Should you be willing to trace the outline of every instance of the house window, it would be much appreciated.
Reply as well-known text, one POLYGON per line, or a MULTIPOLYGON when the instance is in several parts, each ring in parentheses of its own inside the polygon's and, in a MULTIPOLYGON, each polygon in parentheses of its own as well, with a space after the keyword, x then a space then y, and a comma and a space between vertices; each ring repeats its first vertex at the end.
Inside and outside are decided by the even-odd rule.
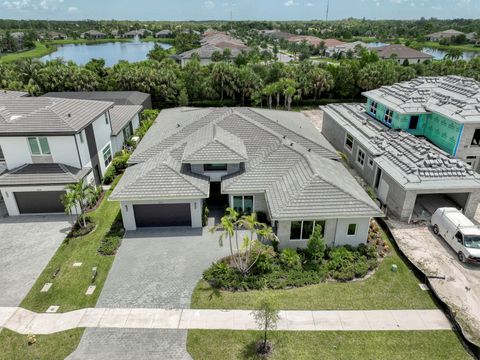
POLYGON ((322 226, 322 236, 324 235, 325 225, 325 221, 321 220, 317 220, 313 221, 291 221, 291 227, 290 240, 308 240, 312 234, 316 226, 318 225, 322 226))
POLYGON ((373 169, 374 165, 374 163, 373 158, 369 157, 368 156, 368 160, 367 162, 369 166, 369 167, 373 169))
POLYGON ((393 117, 393 111, 389 109, 386 109, 386 111, 384 117, 384 122, 390 125, 391 125, 393 117))
POLYGON ((357 156, 357 160, 356 158, 358 164, 363 167, 364 166, 366 154, 365 153, 361 148, 358 148, 357 156))
POLYGON ((345 143, 345 147, 351 152, 353 148, 353 144, 354 140, 352 135, 348 133, 346 133, 345 143))
POLYGON ((476 159, 477 157, 475 156, 467 156, 466 159, 466 164, 471 165, 469 166, 474 167, 475 161, 476 163, 476 159))
POLYGON ((480 146, 480 129, 475 129, 473 137, 471 143, 471 145, 478 146, 480 146))
POLYGON ((227 164, 204 164, 204 171, 227 171, 227 164))
POLYGON ((372 101, 370 107, 370 113, 374 115, 378 114, 377 113, 377 109, 378 103, 374 101, 372 101))
POLYGON ((132 135, 133 135, 133 127, 131 121, 123 130, 124 139, 125 141, 129 140, 132 135))
POLYGON ((234 210, 240 213, 249 214, 253 213, 253 196, 234 196, 233 199, 233 206, 234 210))
POLYGON ((349 224, 348 227, 347 231, 347 235, 352 236, 356 234, 356 232, 357 224, 349 224))
POLYGON ((30 149, 32 155, 51 155, 51 154, 47 137, 29 137, 28 140, 29 145, 30 149))
POLYGON ((410 130, 414 130, 417 129, 418 124, 419 120, 419 116, 417 114, 416 116, 412 116, 410 117, 409 128, 410 130))
POLYGON ((110 144, 104 148, 102 152, 103 154, 104 163, 105 167, 108 167, 112 160, 112 153, 110 144))
POLYGON ((82 130, 79 134, 80 141, 83 145, 84 141, 84 131, 82 130))

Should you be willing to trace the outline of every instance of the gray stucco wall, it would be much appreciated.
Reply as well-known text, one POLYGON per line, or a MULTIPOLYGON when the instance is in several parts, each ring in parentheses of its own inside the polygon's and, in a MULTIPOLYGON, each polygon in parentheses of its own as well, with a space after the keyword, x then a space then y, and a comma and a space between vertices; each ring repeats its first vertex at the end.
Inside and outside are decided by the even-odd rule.
POLYGON ((472 156, 477 157, 476 166, 474 166, 474 170, 478 172, 480 171, 480 146, 471 145, 475 129, 480 129, 480 123, 475 124, 465 124, 463 129, 461 138, 458 146, 457 151, 455 156, 460 159, 467 161, 467 157, 472 156))

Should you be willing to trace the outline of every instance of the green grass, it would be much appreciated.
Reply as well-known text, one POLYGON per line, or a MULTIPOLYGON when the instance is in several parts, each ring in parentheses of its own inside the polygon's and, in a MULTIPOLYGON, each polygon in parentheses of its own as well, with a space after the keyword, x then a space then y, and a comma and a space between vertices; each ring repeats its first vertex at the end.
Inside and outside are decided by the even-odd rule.
POLYGON ((212 288, 209 284, 202 280, 197 285, 192 296, 191 307, 199 309, 254 309, 258 304, 260 295, 264 293, 270 293, 277 301, 279 308, 286 310, 350 310, 391 309, 429 309, 436 308, 436 304, 428 292, 421 290, 418 285, 420 282, 398 255, 389 241, 391 252, 381 263, 379 267, 372 276, 364 280, 345 283, 333 282, 327 282, 315 285, 292 289, 237 292, 221 291, 212 288), (397 273, 389 270, 394 263, 398 268, 397 273))
POLYGON ((89 214, 98 227, 93 232, 82 237, 70 239, 63 242, 21 304, 23 308, 38 312, 45 312, 50 305, 60 305, 59 312, 65 312, 88 307, 94 307, 114 259, 114 256, 102 256, 97 253, 97 249, 103 237, 109 230, 119 212, 119 206, 117 202, 109 202, 105 197, 98 209, 89 214), (95 283, 97 287, 93 296, 86 296, 85 292, 91 283, 92 269, 95 265, 99 269, 95 283), (53 282, 52 288, 46 293, 41 293, 40 290, 46 282, 53 282), (83 262, 82 267, 72 267, 74 262, 83 262), (52 274, 60 267, 60 273, 53 279, 52 274))
MULTIPOLYGON (((439 360, 446 359, 450 360, 471 359, 469 353, 464 349, 453 331, 404 331, 352 332, 298 332, 276 331, 270 333, 269 338, 274 346, 273 354, 269 359, 321 360, 380 359, 398 360, 403 359, 427 360, 434 359, 439 360)), ((202 360, 257 359, 254 348, 256 342, 262 338, 262 333, 257 331, 199 330, 189 330, 187 340, 187 349, 194 360, 202 360)))
POLYGON ((32 345, 28 345, 26 335, 16 333, 7 329, 3 329, 0 333, 0 339, 1 349, 0 358, 3 360, 63 360, 67 356, 74 351, 79 342, 84 330, 83 327, 49 335, 36 335, 37 342, 32 345))
POLYGON ((19 52, 4 55, 0 57, 0 62, 11 62, 16 61, 21 59, 32 58, 38 58, 49 54, 57 50, 57 46, 50 46, 44 43, 36 42, 35 44, 35 48, 30 50, 19 52))
POLYGON ((411 46, 418 47, 428 47, 441 50, 457 49, 466 52, 480 52, 480 47, 476 47, 472 44, 456 45, 442 45, 437 42, 426 41, 424 42, 413 42, 412 41, 411 46))

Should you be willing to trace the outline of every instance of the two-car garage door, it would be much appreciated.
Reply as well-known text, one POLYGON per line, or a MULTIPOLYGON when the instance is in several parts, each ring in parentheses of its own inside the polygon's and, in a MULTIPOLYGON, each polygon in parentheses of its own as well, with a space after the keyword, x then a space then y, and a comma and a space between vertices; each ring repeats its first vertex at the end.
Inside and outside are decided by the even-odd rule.
POLYGON ((14 192, 14 196, 17 204, 18 209, 20 214, 28 214, 51 213, 64 213, 64 207, 61 201, 61 197, 65 194, 65 191, 37 191, 35 192, 14 192))
POLYGON ((189 203, 178 203, 176 204, 159 204, 137 205, 133 205, 136 224, 137 227, 154 227, 177 226, 191 226, 191 212, 189 203))

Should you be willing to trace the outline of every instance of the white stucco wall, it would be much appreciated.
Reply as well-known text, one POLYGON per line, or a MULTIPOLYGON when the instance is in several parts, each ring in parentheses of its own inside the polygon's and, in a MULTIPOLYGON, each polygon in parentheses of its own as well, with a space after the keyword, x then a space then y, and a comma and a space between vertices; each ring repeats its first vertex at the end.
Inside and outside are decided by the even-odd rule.
POLYGON ((80 163, 74 137, 72 136, 47 136, 48 143, 50 148, 51 156, 32 156, 30 150, 28 143, 28 136, 22 137, 4 137, 0 138, 0 145, 3 151, 8 169, 12 169, 25 164, 43 162, 56 162, 76 167, 80 167, 80 163))
POLYGON ((31 155, 26 137, 0 137, 0 145, 2 149, 5 159, 6 165, 8 169, 13 169, 27 163, 32 163, 31 155))
MULTIPOLYGON (((107 145, 111 145, 111 129, 110 120, 106 124, 106 114, 102 115, 93 122, 93 129, 96 143, 97 147, 98 155, 100 166, 101 173, 104 174, 106 169, 105 165, 102 151, 107 145)), ((112 158, 114 154, 113 147, 112 148, 112 158)))
POLYGON ((137 201, 133 202, 129 201, 122 201, 120 202, 124 228, 130 231, 136 230, 136 226, 134 210, 133 205, 152 204, 169 204, 188 203, 190 204, 191 218, 192 228, 202 228, 202 199, 191 199, 189 200, 183 200, 161 201, 137 201))
POLYGON ((86 137, 85 130, 82 130, 82 135, 84 140, 82 144, 80 137, 79 133, 75 135, 82 164, 83 167, 91 167, 91 160, 86 137))
MULTIPOLYGON (((328 247, 350 245, 355 247, 367 241, 370 218, 360 218, 358 219, 329 219, 325 220, 324 239, 328 247), (349 236, 347 234, 348 225, 353 223, 357 224, 357 230, 355 235, 349 236)), ((279 247, 282 248, 290 247, 295 248, 302 248, 306 247, 308 239, 300 240, 291 240, 290 237, 291 221, 278 221, 277 235, 280 242, 279 247)))
POLYGON ((122 150, 124 142, 124 138, 123 131, 121 131, 117 136, 113 136, 111 137, 111 141, 112 145, 113 153, 114 154, 122 150))

